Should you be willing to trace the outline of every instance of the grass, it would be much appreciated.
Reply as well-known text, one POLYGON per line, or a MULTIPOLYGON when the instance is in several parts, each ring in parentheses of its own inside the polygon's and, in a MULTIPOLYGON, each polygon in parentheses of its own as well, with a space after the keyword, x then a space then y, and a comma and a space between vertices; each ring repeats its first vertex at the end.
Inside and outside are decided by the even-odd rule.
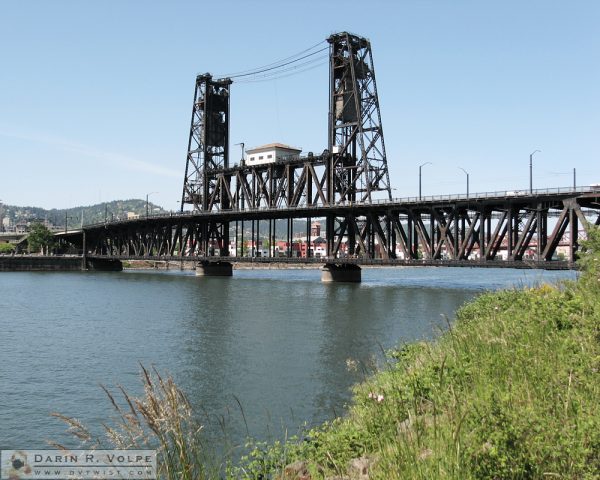
POLYGON ((458 311, 455 323, 436 341, 410 344, 389 352, 387 367, 355 387, 353 404, 345 417, 329 422, 285 442, 251 443, 247 454, 235 466, 213 459, 204 447, 185 396, 170 380, 154 382, 144 369, 145 399, 130 399, 123 390, 130 411, 120 409, 110 394, 111 401, 121 416, 121 428, 127 433, 145 424, 148 435, 161 443, 159 461, 165 478, 273 478, 295 478, 285 473, 285 466, 300 461, 313 479, 348 476, 352 460, 361 457, 368 460, 370 479, 538 479, 546 478, 599 479, 600 471, 600 229, 591 230, 581 263, 583 273, 577 282, 484 294, 458 311))
MULTIPOLYGON (((116 413, 116 418, 103 425, 105 437, 94 436, 88 428, 75 419, 58 413, 51 414, 67 423, 69 432, 81 441, 81 446, 90 449, 114 448, 123 449, 156 449, 158 474, 160 479, 200 480, 217 478, 222 467, 214 463, 217 457, 205 442, 202 436, 202 426, 195 420, 190 403, 182 390, 176 385, 171 377, 164 378, 155 370, 150 371, 142 366, 142 380, 145 394, 139 398, 130 396, 122 386, 117 387, 120 393, 118 400, 107 388, 102 386, 116 413)), ((57 449, 66 450, 65 446, 53 444, 57 449)))

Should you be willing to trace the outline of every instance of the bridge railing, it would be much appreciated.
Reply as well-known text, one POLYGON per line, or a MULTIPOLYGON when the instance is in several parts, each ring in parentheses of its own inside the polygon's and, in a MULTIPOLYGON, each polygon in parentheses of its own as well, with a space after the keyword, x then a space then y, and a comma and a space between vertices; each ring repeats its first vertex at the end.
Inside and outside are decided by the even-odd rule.
POLYGON ((386 199, 381 200, 377 200, 371 203, 416 203, 441 201, 472 200, 496 198, 531 197, 558 194, 567 194, 572 193, 576 194, 587 193, 600 193, 600 186, 585 186, 575 187, 572 186, 568 187, 562 187, 539 189, 534 189, 530 192, 529 190, 504 190, 488 192, 481 192, 466 194, 456 194, 434 195, 393 198, 391 201, 386 199))
MULTIPOLYGON (((571 194, 600 193, 600 185, 591 185, 593 186, 563 187, 528 190, 503 190, 488 192, 481 192, 466 194, 453 194, 401 197, 390 199, 376 199, 367 204, 348 201, 336 203, 336 206, 347 207, 365 205, 397 205, 431 203, 435 202, 472 201, 491 199, 521 198, 552 195, 571 194)), ((301 205, 292 207, 274 208, 269 206, 223 209, 219 212, 238 212, 285 211, 291 211, 304 210, 308 208, 317 212, 331 208, 329 205, 319 205, 312 206, 301 205)), ((134 219, 121 219, 108 222, 98 222, 83 225, 87 227, 95 227, 110 224, 118 224, 134 222, 148 218, 167 218, 193 215, 190 211, 176 212, 171 212, 152 214, 134 219)))

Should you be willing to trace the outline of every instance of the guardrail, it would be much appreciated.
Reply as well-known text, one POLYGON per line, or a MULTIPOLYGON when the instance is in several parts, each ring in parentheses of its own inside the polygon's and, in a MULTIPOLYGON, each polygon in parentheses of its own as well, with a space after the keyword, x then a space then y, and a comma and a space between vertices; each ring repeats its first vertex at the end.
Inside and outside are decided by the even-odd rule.
MULTIPOLYGON (((598 186, 562 187, 541 189, 535 189, 530 192, 526 190, 504 190, 488 192, 481 192, 470 194, 458 194, 438 195, 403 197, 388 199, 376 199, 369 202, 352 202, 348 201, 337 203, 333 205, 300 205, 293 207, 271 207, 267 206, 224 209, 208 212, 200 212, 200 214, 207 215, 218 213, 234 213, 245 212, 250 213, 275 211, 279 212, 305 210, 309 209, 314 211, 325 210, 338 207, 367 207, 371 205, 413 205, 438 202, 467 201, 475 202, 480 200, 535 197, 552 195, 596 193, 600 196, 600 185, 598 186)), ((122 219, 104 222, 84 224, 84 227, 92 228, 111 224, 115 225, 134 222, 151 218, 155 219, 177 217, 186 217, 199 215, 190 211, 178 212, 171 212, 147 215, 132 219, 122 219)), ((67 233, 77 233, 82 230, 72 230, 67 233)))

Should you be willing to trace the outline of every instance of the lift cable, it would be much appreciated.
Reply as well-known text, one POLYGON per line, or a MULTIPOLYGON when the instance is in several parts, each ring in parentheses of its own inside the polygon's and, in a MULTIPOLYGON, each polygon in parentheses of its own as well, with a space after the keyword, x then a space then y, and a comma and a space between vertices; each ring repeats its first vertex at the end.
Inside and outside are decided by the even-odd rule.
POLYGON ((237 76, 243 74, 251 73, 258 70, 275 66, 291 60, 304 54, 314 49, 324 43, 326 41, 321 41, 316 44, 302 51, 290 56, 285 58, 266 65, 261 66, 250 69, 232 73, 225 75, 218 76, 224 78, 229 78, 237 76))
POLYGON ((309 71, 313 70, 324 65, 328 63, 328 61, 323 62, 307 68, 290 73, 282 75, 269 77, 260 79, 251 79, 243 80, 236 83, 241 83, 245 84, 246 83, 257 83, 271 81, 285 78, 289 77, 309 71))
POLYGON ((234 76, 228 78, 237 78, 251 76, 255 75, 259 73, 262 73, 278 69, 285 66, 292 64, 316 54, 328 49, 329 47, 324 48, 314 52, 282 64, 273 67, 267 68, 261 70, 257 70, 253 72, 242 74, 234 76))
POLYGON ((287 77, 305 72, 321 66, 328 63, 328 56, 325 56, 312 59, 308 61, 278 70, 252 76, 252 77, 242 79, 237 81, 237 83, 247 83, 269 81, 287 77))
POLYGON ((287 58, 252 70, 249 70, 238 73, 227 75, 219 75, 220 78, 238 78, 252 76, 257 74, 275 70, 300 61, 327 50, 330 47, 326 46, 310 53, 307 53, 324 42, 320 42, 312 47, 287 58))

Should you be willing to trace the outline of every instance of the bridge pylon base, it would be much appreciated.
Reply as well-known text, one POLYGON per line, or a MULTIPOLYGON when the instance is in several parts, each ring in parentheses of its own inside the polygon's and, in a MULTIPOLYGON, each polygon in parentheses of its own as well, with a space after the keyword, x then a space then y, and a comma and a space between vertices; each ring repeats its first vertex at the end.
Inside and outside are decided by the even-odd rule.
POLYGON ((83 270, 104 271, 123 271, 123 265, 120 260, 110 259, 92 258, 88 258, 82 257, 82 264, 83 270))
POLYGON ((210 276, 231 277, 233 274, 233 267, 231 263, 223 261, 202 261, 196 265, 196 276, 210 276))
POLYGON ((358 265, 350 264, 340 264, 326 263, 321 269, 321 281, 326 283, 333 282, 361 283, 361 269, 358 265))

